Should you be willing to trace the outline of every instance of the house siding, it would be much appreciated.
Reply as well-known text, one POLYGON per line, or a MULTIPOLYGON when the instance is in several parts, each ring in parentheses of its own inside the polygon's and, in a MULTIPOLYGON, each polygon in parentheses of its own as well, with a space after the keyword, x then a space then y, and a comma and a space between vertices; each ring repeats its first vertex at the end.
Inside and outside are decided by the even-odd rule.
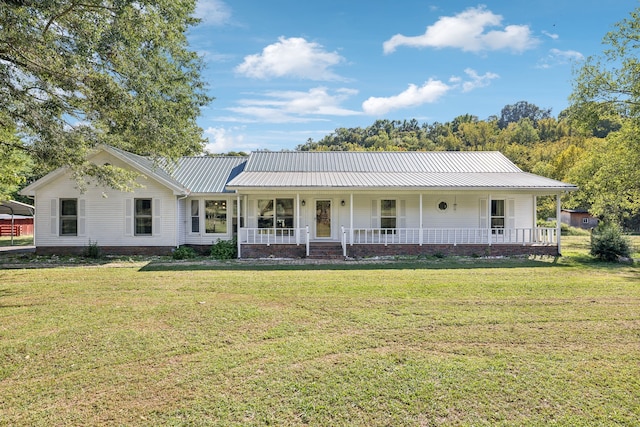
MULTIPOLYGON (((67 174, 63 174, 36 192, 35 199, 36 214, 35 225, 35 244, 38 252, 44 252, 47 248, 60 247, 79 248, 86 247, 91 241, 102 248, 129 247, 156 247, 169 248, 175 246, 177 241, 176 212, 176 198, 171 191, 164 186, 150 179, 140 177, 137 182, 143 187, 135 189, 135 193, 128 193, 106 188, 89 183, 85 192, 81 193, 76 187, 76 183, 67 174), (129 228, 125 221, 134 221, 131 217, 125 219, 126 199, 149 198, 154 201, 154 232, 152 236, 138 236, 130 235, 129 231, 133 230, 133 223, 129 228), (78 226, 78 236, 59 236, 58 225, 51 223, 58 220, 58 212, 52 211, 52 204, 58 206, 61 198, 76 198, 84 204, 84 227, 78 226), (159 200, 160 212, 157 211, 159 200)), ((109 156, 99 160, 118 165, 118 160, 109 156)))
POLYGON ((233 225, 233 204, 238 198, 228 194, 214 194, 207 196, 191 197, 185 198, 184 211, 184 220, 180 222, 180 227, 184 236, 184 244, 195 246, 210 246, 220 240, 231 240, 234 234, 233 225), (227 228, 224 232, 216 233, 205 233, 204 214, 204 200, 225 200, 227 203, 227 228), (191 231, 191 203, 194 199, 200 202, 200 225, 199 232, 195 233, 191 231))

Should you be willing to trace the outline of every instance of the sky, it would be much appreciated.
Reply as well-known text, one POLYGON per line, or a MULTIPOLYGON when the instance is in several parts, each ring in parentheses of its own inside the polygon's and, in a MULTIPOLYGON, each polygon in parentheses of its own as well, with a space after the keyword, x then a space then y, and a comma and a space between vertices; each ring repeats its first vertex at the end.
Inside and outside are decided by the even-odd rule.
POLYGON ((214 153, 265 150, 292 150, 311 139, 318 141, 338 128, 367 127, 379 119, 398 120, 417 119, 419 123, 449 122, 459 115, 471 114, 482 120, 499 115, 503 107, 525 101, 550 110, 554 118, 568 106, 575 69, 587 57, 601 55, 606 47, 602 42, 603 36, 640 4, 634 0, 500 0, 480 2, 452 0, 442 1, 395 0, 268 0, 200 0, 195 14, 203 21, 187 33, 190 47, 201 55, 205 64, 202 76, 214 101, 203 109, 198 122, 208 140, 207 151, 214 153))

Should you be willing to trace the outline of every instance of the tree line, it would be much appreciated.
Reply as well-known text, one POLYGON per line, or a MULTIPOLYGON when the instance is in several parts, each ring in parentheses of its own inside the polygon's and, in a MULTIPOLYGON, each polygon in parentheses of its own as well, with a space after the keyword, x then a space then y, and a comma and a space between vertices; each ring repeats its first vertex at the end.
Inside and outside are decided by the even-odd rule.
MULTIPOLYGON (((580 187, 580 191, 564 196, 563 207, 588 209, 598 216, 623 224, 630 228, 637 228, 640 223, 637 212, 630 203, 625 203, 618 187, 613 186, 604 170, 607 165, 624 165, 633 160, 632 146, 623 144, 630 137, 628 129, 633 123, 628 119, 607 117, 597 121, 590 127, 575 123, 569 111, 564 111, 557 117, 551 117, 551 109, 543 109, 525 101, 504 107, 499 115, 492 116, 485 120, 479 120, 476 116, 467 114, 456 117, 451 122, 419 123, 416 119, 406 120, 377 120, 369 127, 340 128, 316 141, 311 139, 295 148, 302 151, 500 151, 524 171, 563 181, 574 183, 580 187), (604 161, 604 153, 608 160, 604 161)), ((555 216, 555 202, 550 198, 541 202, 539 215, 543 218, 555 216)), ((615 172, 621 180, 620 186, 631 189, 635 184, 626 180, 620 172, 615 172)), ((635 175, 630 173, 628 178, 632 180, 635 175)))

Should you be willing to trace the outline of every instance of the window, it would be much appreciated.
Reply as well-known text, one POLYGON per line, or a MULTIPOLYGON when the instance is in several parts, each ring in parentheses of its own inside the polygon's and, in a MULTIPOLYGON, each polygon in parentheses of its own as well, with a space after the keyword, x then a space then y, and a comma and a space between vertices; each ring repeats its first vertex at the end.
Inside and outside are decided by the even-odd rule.
POLYGON ((77 199, 60 199, 60 235, 69 236, 76 236, 78 228, 78 206, 77 199))
POLYGON ((135 199, 134 223, 135 225, 135 235, 137 236, 152 235, 152 225, 153 221, 152 210, 152 199, 135 199))
MULTIPOLYGON (((503 229, 505 226, 505 200, 491 200, 491 228, 494 229, 503 229)), ((502 231, 500 230, 500 234, 502 231)))
POLYGON ((588 217, 584 217, 583 219, 582 217, 582 222, 583 224, 587 224, 589 223, 589 219, 588 217))
POLYGON ((227 200, 205 200, 205 233, 227 233, 227 200))
POLYGON ((258 202, 258 219, 257 217, 258 228, 273 228, 274 224, 274 210, 273 208, 274 204, 274 200, 260 199, 258 202))
POLYGON ((276 199, 276 228, 293 228, 294 224, 293 205, 293 199, 276 199))
POLYGON ((380 227, 384 229, 395 229, 397 225, 397 219, 396 200, 381 200, 380 227))
POLYGON ((191 203, 191 232, 194 233, 199 233, 200 229, 199 224, 200 226, 199 205, 200 204, 199 200, 192 200, 191 203))
POLYGON ((262 199, 258 201, 258 228, 293 228, 294 224, 294 199, 262 199))
POLYGON ((240 205, 240 209, 238 213, 238 201, 234 199, 233 203, 232 224, 232 229, 234 234, 237 233, 238 225, 239 223, 240 228, 244 228, 244 204, 241 200, 240 205))

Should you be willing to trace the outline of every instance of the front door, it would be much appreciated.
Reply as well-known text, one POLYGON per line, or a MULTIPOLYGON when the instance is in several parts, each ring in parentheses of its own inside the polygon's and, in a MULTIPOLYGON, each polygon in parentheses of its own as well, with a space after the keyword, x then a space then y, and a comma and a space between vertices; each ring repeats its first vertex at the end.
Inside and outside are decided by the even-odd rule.
POLYGON ((331 200, 316 200, 316 217, 315 238, 331 238, 332 234, 331 229, 331 200))

